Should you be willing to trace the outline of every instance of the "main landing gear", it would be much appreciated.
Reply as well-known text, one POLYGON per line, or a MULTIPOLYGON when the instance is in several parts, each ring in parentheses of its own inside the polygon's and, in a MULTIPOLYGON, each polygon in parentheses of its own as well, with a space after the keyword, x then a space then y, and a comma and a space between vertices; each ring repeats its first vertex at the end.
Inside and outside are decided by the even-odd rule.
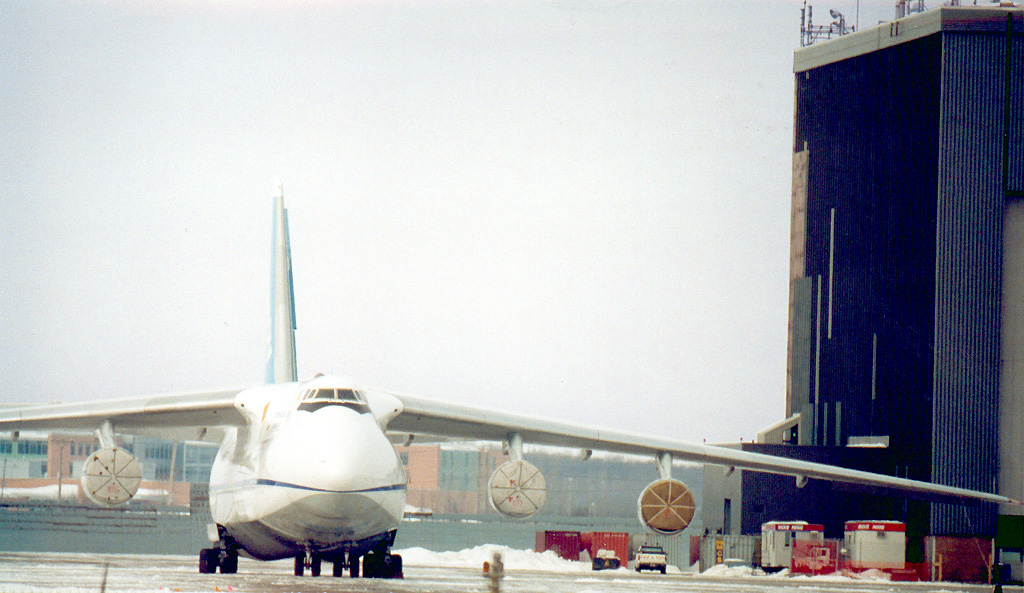
POLYGON ((402 558, 400 555, 392 554, 385 550, 371 551, 363 558, 363 569, 364 577, 369 578, 404 578, 402 563, 402 558))
POLYGON ((208 529, 208 536, 216 547, 201 550, 199 558, 199 573, 210 574, 217 572, 219 567, 221 574, 237 574, 239 545, 227 533, 221 525, 209 524, 208 529))
MULTIPOLYGON (((385 548, 379 548, 371 551, 362 557, 362 577, 367 578, 404 578, 401 555, 392 554, 385 548)), ((317 554, 308 552, 294 556, 294 576, 303 576, 308 568, 310 576, 316 577, 321 575, 322 563, 325 559, 317 554)), ((350 577, 357 579, 360 575, 360 556, 353 553, 335 556, 332 561, 332 577, 342 577, 347 567, 350 577)))
POLYGON ((221 548, 209 548, 200 550, 199 565, 199 572, 205 574, 211 574, 217 572, 219 567, 221 574, 233 574, 237 573, 238 561, 238 550, 221 548))

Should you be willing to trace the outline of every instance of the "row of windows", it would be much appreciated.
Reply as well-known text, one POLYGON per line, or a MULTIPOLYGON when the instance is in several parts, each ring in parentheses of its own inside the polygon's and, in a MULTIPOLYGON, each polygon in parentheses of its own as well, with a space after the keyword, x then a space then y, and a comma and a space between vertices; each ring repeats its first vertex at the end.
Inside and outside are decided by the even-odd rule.
POLYGON ((79 443, 71 443, 71 454, 79 456, 86 456, 90 455, 93 449, 93 445, 90 443, 77 442, 79 443))
POLYGON ((16 444, 10 441, 4 441, 0 443, 0 454, 11 454, 15 452, 20 455, 47 455, 47 441, 18 441, 16 444))
MULTIPOLYGON (((18 441, 16 450, 18 454, 27 455, 45 455, 48 451, 48 444, 44 441, 18 441)), ((91 443, 83 442, 71 442, 69 445, 69 455, 82 457, 90 455, 94 450, 98 450, 99 447, 91 443)), ((0 442, 0 454, 12 454, 15 450, 14 443, 10 441, 0 442)))
POLYGON ((478 452, 462 451, 448 451, 442 450, 440 457, 440 470, 439 481, 441 489, 462 492, 471 492, 477 490, 479 469, 478 460, 479 456, 478 452))
POLYGON ((151 445, 147 444, 144 448, 144 452, 143 457, 146 459, 163 459, 168 460, 172 458, 173 450, 173 445, 167 444, 151 445))
MULTIPOLYGON (((48 445, 46 441, 19 441, 15 443, 11 441, 0 441, 0 455, 10 455, 15 453, 21 455, 48 455, 48 445)), ((173 444, 145 444, 143 457, 147 459, 163 459, 168 460, 172 459, 173 444)), ((85 442, 70 442, 69 447, 69 454, 78 457, 84 457, 101 448, 97 444, 85 442)), ((203 458, 208 458, 212 460, 216 452, 216 447, 212 447, 208 453, 205 447, 200 447, 191 452, 203 458)), ((134 447, 129 442, 122 446, 132 454, 134 447)))

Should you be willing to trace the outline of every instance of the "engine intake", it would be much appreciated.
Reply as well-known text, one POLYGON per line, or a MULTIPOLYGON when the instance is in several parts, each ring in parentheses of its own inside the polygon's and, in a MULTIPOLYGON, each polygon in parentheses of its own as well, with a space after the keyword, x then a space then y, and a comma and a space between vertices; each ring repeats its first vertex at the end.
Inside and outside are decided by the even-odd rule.
POLYGON ((660 534, 671 535, 677 534, 686 528, 692 520, 695 512, 695 502, 693 494, 687 486, 681 482, 673 479, 663 479, 651 483, 642 492, 638 500, 638 515, 640 522, 653 531, 660 534))
POLYGON ((81 484, 87 498, 97 504, 103 506, 117 506, 130 500, 137 492, 141 482, 141 467, 136 457, 121 447, 98 449, 85 461, 81 484))
POLYGON ((500 465, 491 476, 489 482, 489 502, 496 511, 504 516, 512 518, 527 518, 537 513, 544 505, 547 491, 545 478, 537 467, 525 461, 513 460, 500 465))

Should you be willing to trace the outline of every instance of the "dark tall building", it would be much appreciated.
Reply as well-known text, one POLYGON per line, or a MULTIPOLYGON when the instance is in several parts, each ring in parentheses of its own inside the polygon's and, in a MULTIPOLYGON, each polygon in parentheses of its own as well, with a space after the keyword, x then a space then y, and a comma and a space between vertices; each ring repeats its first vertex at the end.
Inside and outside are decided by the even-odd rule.
MULTIPOLYGON (((891 471, 912 478, 1024 498, 1024 9, 943 7, 795 51, 795 133, 793 171, 790 318, 787 394, 787 413, 800 416, 800 444, 843 447, 856 442, 888 443, 891 471)), ((996 508, 933 504, 924 528, 937 535, 993 535, 996 527, 996 508)))

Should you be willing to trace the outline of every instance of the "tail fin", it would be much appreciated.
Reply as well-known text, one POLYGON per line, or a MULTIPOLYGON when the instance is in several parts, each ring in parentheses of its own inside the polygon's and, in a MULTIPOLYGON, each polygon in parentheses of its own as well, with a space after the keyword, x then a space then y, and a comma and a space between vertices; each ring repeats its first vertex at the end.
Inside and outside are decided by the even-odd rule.
POLYGON ((271 325, 270 348, 266 376, 266 384, 292 382, 297 381, 297 373, 294 332, 296 328, 295 319, 294 296, 287 214, 284 204, 282 185, 278 183, 275 193, 271 284, 271 325))

